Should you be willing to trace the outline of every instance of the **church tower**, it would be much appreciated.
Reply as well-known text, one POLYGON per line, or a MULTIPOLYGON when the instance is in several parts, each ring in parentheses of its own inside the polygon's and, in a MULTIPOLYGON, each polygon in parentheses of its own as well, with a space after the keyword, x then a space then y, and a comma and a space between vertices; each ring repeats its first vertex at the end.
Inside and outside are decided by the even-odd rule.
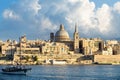
POLYGON ((79 53, 79 36, 78 29, 77 25, 75 25, 75 29, 74 36, 74 51, 75 53, 79 53))

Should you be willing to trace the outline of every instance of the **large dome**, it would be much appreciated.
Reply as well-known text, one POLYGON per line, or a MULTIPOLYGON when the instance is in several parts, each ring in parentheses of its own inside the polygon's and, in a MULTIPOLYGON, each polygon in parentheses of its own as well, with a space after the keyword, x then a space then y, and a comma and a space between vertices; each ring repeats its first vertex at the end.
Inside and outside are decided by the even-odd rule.
POLYGON ((66 41, 70 40, 68 32, 64 29, 64 25, 61 24, 60 27, 60 29, 56 32, 55 37, 55 41, 66 41))

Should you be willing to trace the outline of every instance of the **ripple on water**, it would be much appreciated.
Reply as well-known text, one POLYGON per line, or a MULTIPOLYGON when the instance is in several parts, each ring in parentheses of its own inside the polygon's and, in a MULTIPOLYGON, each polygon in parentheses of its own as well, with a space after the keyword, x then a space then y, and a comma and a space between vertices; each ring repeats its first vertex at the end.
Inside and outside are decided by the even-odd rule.
POLYGON ((6 75, 0 74, 0 80, 120 80, 120 66, 114 66, 100 65, 92 66, 94 65, 90 66, 91 65, 87 66, 74 65, 62 66, 47 66, 40 65, 36 66, 30 66, 32 67, 32 71, 31 71, 25 76, 21 75, 23 76, 15 75, 6 75))

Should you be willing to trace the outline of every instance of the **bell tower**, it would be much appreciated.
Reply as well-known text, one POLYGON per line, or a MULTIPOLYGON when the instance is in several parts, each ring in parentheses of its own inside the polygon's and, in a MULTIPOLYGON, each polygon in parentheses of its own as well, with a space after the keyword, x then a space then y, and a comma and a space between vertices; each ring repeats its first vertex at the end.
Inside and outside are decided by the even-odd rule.
POLYGON ((73 38, 74 36, 74 51, 75 53, 79 53, 79 37, 78 28, 76 24, 75 26, 75 30, 73 38))

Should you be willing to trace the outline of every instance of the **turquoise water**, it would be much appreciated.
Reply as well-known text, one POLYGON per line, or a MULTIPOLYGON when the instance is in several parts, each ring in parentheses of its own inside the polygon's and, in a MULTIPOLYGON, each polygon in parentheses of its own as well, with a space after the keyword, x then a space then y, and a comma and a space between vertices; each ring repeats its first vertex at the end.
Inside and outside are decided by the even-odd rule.
MULTIPOLYGON (((26 75, 9 75, 1 74, 0 72, 0 80, 120 80, 120 66, 116 65, 117 66, 113 65, 83 65, 85 66, 81 65, 61 65, 63 66, 59 65, 60 66, 56 65, 57 66, 49 65, 39 65, 37 66, 30 66, 32 67, 32 71, 28 72, 29 73, 25 76, 26 75)), ((0 70, 3 67, 5 66, 0 66, 0 70)))

